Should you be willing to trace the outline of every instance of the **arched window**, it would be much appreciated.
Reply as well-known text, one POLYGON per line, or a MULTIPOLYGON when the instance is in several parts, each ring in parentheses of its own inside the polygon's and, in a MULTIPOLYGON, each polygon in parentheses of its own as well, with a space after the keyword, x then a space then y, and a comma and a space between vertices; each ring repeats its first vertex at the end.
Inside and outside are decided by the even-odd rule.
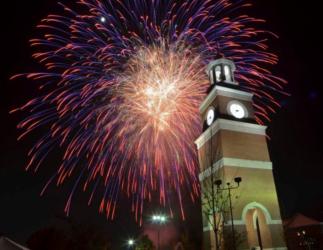
POLYGON ((232 76, 231 69, 229 65, 225 65, 224 68, 225 81, 230 82, 234 81, 232 80, 232 76))
POLYGON ((215 68, 216 81, 217 83, 221 82, 222 78, 221 80, 222 76, 221 78, 222 72, 220 64, 219 66, 218 64, 215 68))
POLYGON ((211 85, 215 84, 214 75, 214 71, 211 71, 210 76, 210 81, 211 85))

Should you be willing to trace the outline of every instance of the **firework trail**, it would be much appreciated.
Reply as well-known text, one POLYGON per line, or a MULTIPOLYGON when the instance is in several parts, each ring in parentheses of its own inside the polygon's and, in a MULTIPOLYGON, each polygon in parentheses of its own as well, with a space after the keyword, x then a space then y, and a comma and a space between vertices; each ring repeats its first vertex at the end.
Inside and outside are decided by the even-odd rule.
POLYGON ((99 210, 111 220, 115 217, 118 201, 122 193, 132 199, 132 210, 141 224, 145 200, 151 201, 157 193, 160 204, 172 210, 171 201, 175 196, 183 218, 183 193, 189 193, 192 201, 199 196, 198 167, 194 143, 201 130, 198 108, 204 97, 209 84, 204 70, 207 64, 218 55, 220 47, 222 54, 236 63, 237 69, 235 77, 243 89, 254 93, 257 121, 262 124, 279 105, 272 93, 282 93, 285 81, 271 74, 267 67, 277 63, 278 59, 276 55, 267 51, 266 38, 273 35, 269 32, 257 29, 262 20, 239 14, 242 8, 250 6, 244 1, 216 0, 80 0, 72 9, 62 4, 65 12, 61 15, 49 15, 37 26, 44 32, 40 38, 30 40, 36 52, 32 55, 44 68, 43 72, 18 75, 12 78, 26 77, 39 83, 41 95, 16 110, 30 113, 17 127, 23 131, 19 139, 43 126, 49 131, 34 144, 29 153, 30 161, 27 168, 37 170, 50 152, 62 147, 64 154, 55 174, 47 181, 42 194, 51 183, 61 186, 69 177, 74 180, 75 184, 67 200, 65 212, 69 213, 73 196, 76 190, 90 192, 89 205, 97 195, 101 199, 99 210))

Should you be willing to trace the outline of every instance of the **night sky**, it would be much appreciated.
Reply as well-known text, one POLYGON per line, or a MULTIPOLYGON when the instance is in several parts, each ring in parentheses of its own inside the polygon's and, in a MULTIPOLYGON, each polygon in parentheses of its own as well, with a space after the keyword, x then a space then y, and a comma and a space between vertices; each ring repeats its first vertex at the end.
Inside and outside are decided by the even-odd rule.
MULTIPOLYGON (((286 90, 292 95, 281 100, 282 108, 274 115, 268 129, 270 154, 274 165, 274 173, 283 217, 287 218, 298 212, 323 220, 323 143, 323 113, 322 92, 320 88, 322 84, 323 56, 322 15, 319 1, 310 0, 304 1, 280 0, 258 0, 251 12, 253 16, 266 19, 265 27, 279 35, 279 39, 270 41, 269 45, 280 57, 279 65, 274 68, 274 72, 290 82, 286 90)), ((16 125, 25 115, 21 113, 9 115, 9 110, 23 103, 36 94, 36 86, 29 80, 9 81, 8 78, 16 73, 36 71, 42 69, 32 60, 28 40, 37 34, 36 25, 48 13, 57 10, 56 0, 10 0, 1 2, 1 34, 0 101, 1 150, 0 161, 0 232, 23 243, 34 231, 59 223, 59 218, 64 216, 63 212, 68 186, 58 190, 53 186, 42 199, 39 194, 47 178, 58 163, 54 153, 35 176, 32 172, 25 173, 24 169, 28 149, 33 141, 32 136, 21 142, 16 142, 17 134, 16 125)), ((123 206, 119 208, 119 215, 115 222, 107 222, 104 217, 98 214, 96 206, 87 208, 85 198, 81 195, 72 204, 71 219, 79 223, 92 224, 105 230, 111 239, 118 243, 140 232, 128 210, 128 201, 122 201, 123 206)), ((179 229, 189 225, 190 233, 198 235, 201 227, 199 204, 187 204, 187 210, 190 215, 187 221, 177 223, 179 229)), ((160 208, 152 206, 151 212, 160 208)))

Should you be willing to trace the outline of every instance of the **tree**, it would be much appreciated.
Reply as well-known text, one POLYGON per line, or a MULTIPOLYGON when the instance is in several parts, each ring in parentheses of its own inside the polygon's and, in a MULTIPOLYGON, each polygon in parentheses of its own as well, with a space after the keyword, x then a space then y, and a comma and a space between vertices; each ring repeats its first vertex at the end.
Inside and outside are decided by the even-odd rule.
POLYGON ((208 224, 211 228, 214 234, 215 242, 215 250, 226 249, 236 249, 243 241, 243 236, 237 233, 234 238, 235 247, 232 245, 232 229, 226 229, 225 223, 231 218, 230 211, 230 200, 231 198, 227 188, 221 188, 221 183, 217 183, 218 180, 224 179, 224 172, 220 165, 222 163, 217 161, 222 158, 221 148, 212 144, 216 144, 219 140, 212 132, 212 128, 210 128, 210 138, 204 149, 205 150, 204 155, 207 166, 207 170, 203 174, 204 179, 201 185, 202 212, 204 217, 204 224, 208 224), (231 242, 230 244, 224 242, 226 241, 231 242), (231 234, 231 239, 227 236, 231 234), (230 245, 232 247, 226 248, 230 245))
POLYGON ((111 249, 110 241, 109 243, 106 233, 95 225, 90 225, 78 223, 74 220, 70 218, 62 217, 57 217, 65 223, 67 227, 66 234, 69 235, 69 250, 106 250, 111 249))
POLYGON ((65 230, 54 227, 47 228, 39 230, 32 234, 30 238, 27 241, 27 245, 30 249, 35 250, 97 250, 108 250, 112 248, 109 242, 105 233, 94 226, 83 225, 76 223, 68 219, 64 222, 68 222, 67 227, 64 227, 65 230))
POLYGON ((45 250, 43 249, 52 250, 68 250, 69 239, 65 236, 64 232, 56 228, 52 227, 51 228, 47 228, 37 231, 31 235, 27 241, 27 247, 33 250, 45 250))
POLYGON ((153 250, 154 248, 153 242, 151 241, 147 235, 144 235, 140 237, 135 249, 138 250, 153 250))
POLYGON ((192 241, 191 241, 187 232, 186 232, 182 234, 180 238, 180 240, 182 244, 182 249, 187 250, 195 250, 196 248, 192 243, 192 241))
POLYGON ((232 232, 231 228, 224 228, 223 233, 223 249, 226 250, 233 250, 238 249, 241 244, 246 241, 246 234, 241 232, 239 232, 236 230, 234 230, 235 245, 233 245, 232 236, 232 232))
POLYGON ((223 192, 218 192, 214 187, 214 176, 212 175, 209 182, 205 183, 203 188, 202 195, 202 201, 203 213, 205 221, 207 221, 212 230, 214 234, 215 242, 215 249, 221 249, 221 243, 223 239, 223 232, 224 224, 228 217, 228 196, 223 194, 223 192))
POLYGON ((203 219, 204 220, 203 224, 207 224, 211 227, 214 234, 215 242, 215 249, 221 249, 221 243, 223 223, 224 223, 227 216, 228 206, 228 196, 224 196, 222 192, 218 192, 215 186, 215 181, 222 178, 221 174, 223 174, 220 170, 216 168, 215 163, 216 160, 221 158, 222 153, 219 147, 212 145, 216 142, 217 138, 213 135, 212 128, 210 128, 210 138, 205 145, 204 150, 204 156, 207 169, 204 173, 204 179, 201 185, 201 196, 203 219))
POLYGON ((94 227, 86 226, 80 226, 77 230, 72 232, 70 244, 70 250, 107 250, 109 246, 109 242, 107 240, 106 236, 103 232, 99 230, 94 227))

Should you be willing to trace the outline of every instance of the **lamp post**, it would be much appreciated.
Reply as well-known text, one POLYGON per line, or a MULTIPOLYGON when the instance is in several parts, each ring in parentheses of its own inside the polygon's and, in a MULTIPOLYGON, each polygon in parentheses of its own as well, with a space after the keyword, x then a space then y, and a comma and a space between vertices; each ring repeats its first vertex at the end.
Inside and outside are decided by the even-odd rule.
POLYGON ((305 249, 309 250, 314 249, 311 247, 315 244, 315 240, 307 235, 306 231, 305 230, 301 230, 303 231, 297 232, 297 236, 300 238, 300 242, 299 244, 300 246, 305 248, 305 249))
POLYGON ((127 243, 129 249, 134 249, 135 241, 136 240, 130 239, 129 239, 127 243))
POLYGON ((157 250, 161 249, 160 248, 160 226, 166 223, 167 219, 168 218, 164 215, 153 215, 152 218, 153 223, 160 225, 158 226, 157 237, 157 250))
POLYGON ((233 248, 236 249, 235 235, 234 226, 233 214, 232 203, 231 194, 231 190, 239 188, 240 184, 240 183, 242 180, 242 178, 240 177, 235 177, 234 180, 236 184, 235 186, 231 185, 231 183, 229 182, 225 183, 227 184, 227 187, 221 187, 222 185, 222 180, 216 180, 215 183, 217 187, 217 191, 228 191, 229 197, 229 205, 231 220, 231 226, 232 236, 233 248))

